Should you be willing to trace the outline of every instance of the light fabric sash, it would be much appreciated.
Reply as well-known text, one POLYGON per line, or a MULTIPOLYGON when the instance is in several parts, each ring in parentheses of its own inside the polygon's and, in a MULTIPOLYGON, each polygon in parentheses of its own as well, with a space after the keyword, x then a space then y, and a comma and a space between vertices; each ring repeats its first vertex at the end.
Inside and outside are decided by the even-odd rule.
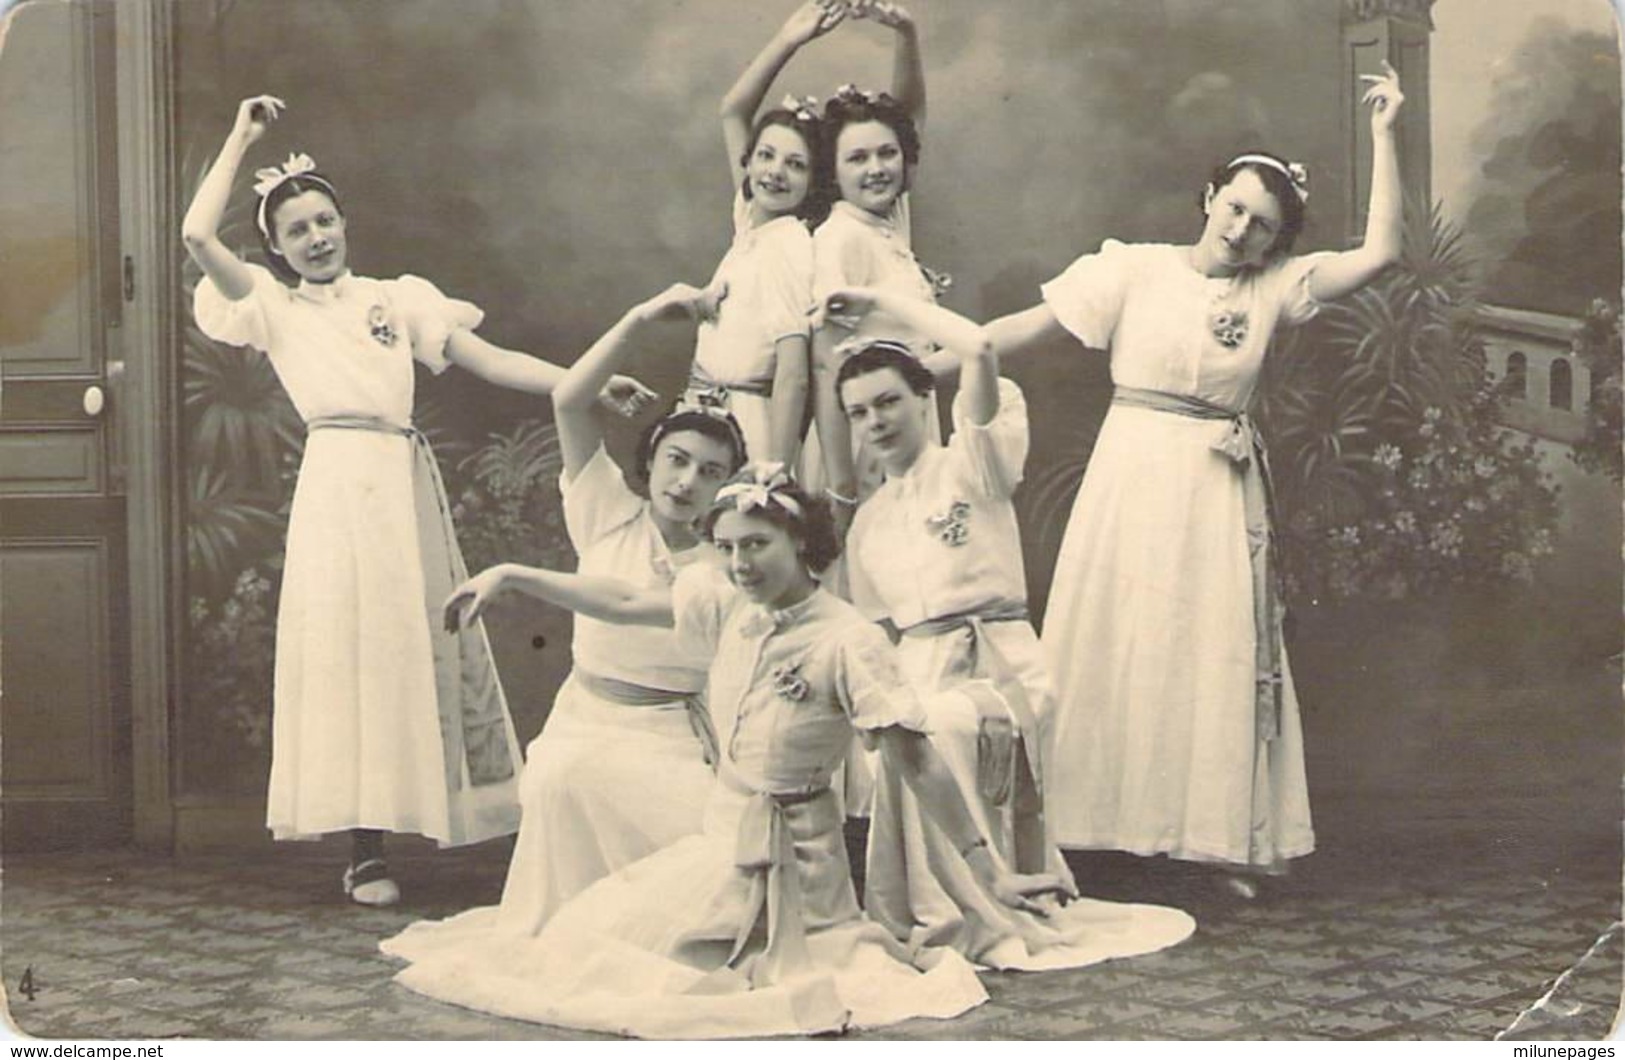
POLYGON ((309 420, 307 430, 339 429, 375 432, 406 438, 412 446, 414 503, 418 525, 419 559, 422 568, 433 658, 447 791, 462 791, 465 764, 470 787, 481 787, 514 779, 517 749, 510 741, 505 700, 481 621, 464 626, 455 634, 442 632, 441 609, 455 587, 467 579, 466 566, 458 548, 444 485, 428 440, 414 428, 364 416, 329 416, 309 420))
POLYGON ((1280 735, 1282 700, 1282 605, 1271 560, 1270 512, 1273 501, 1263 441, 1248 414, 1192 397, 1120 386, 1115 388, 1112 402, 1203 420, 1230 420, 1231 428, 1212 448, 1231 460, 1242 478, 1244 511, 1251 563, 1255 628, 1255 729, 1258 740, 1269 743, 1280 735))
POLYGON ((771 377, 741 382, 723 382, 716 379, 696 364, 691 370, 686 389, 681 402, 684 405, 725 410, 731 410, 731 395, 736 392, 767 398, 771 396, 773 381, 771 377))
POLYGON ((614 703, 631 707, 655 707, 678 703, 683 704, 692 730, 700 744, 705 763, 714 770, 718 759, 716 737, 703 692, 681 692, 653 688, 577 669, 573 673, 574 679, 591 694, 614 703))
POLYGON ((963 633, 949 665, 948 674, 957 681, 952 690, 963 693, 976 708, 978 717, 977 758, 977 784, 980 795, 999 806, 1014 800, 1014 860, 1018 872, 1045 872, 1049 847, 1042 789, 1042 733, 1016 672, 987 635, 985 627, 989 623, 1029 621, 1026 604, 1010 600, 970 611, 933 618, 901 630, 903 637, 929 638, 963 633))
MULTIPOLYGON (((751 876, 751 892, 739 921, 737 932, 725 968, 746 978, 754 988, 786 982, 813 970, 813 961, 807 947, 804 902, 791 819, 799 815, 813 815, 821 810, 833 820, 840 820, 838 809, 827 805, 835 799, 832 789, 824 788, 807 792, 778 794, 756 790, 730 769, 722 768, 717 775, 725 786, 749 800, 739 819, 734 856, 736 867, 751 876), (753 954, 746 951, 765 917, 766 925, 765 947, 753 954)), ((702 980, 697 992, 709 992, 717 987, 702 980)), ((724 978, 720 971, 711 978, 724 978)))

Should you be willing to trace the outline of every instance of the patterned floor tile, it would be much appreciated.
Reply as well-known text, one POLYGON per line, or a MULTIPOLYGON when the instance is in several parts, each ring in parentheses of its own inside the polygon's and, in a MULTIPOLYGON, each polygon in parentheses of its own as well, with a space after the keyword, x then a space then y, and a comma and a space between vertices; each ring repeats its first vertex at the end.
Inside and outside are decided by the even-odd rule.
POLYGON ((1289 1031, 1300 1031, 1309 1035, 1337 1040, 1353 1040, 1377 1035, 1394 1027, 1394 1022, 1374 1014, 1327 1008, 1302 1016, 1292 1017, 1269 1024, 1272 1028, 1289 1031))
POLYGON ((1122 997, 1108 997, 1087 999, 1078 998, 1051 1007, 1047 1012, 1052 1016, 1066 1020, 1069 1026, 1077 1030, 1101 1028, 1113 1024, 1138 1020, 1162 1012, 1162 1007, 1156 1004, 1122 997))
POLYGON ((1231 1021, 1238 1027, 1267 1025, 1299 1017, 1318 1010, 1319 1006, 1277 997, 1248 996, 1244 997, 1204 1002, 1194 1006, 1194 1010, 1218 1016, 1231 1021))
POLYGON ((1363 999, 1344 1005, 1347 1011, 1363 1013, 1379 1018, 1392 1025, 1412 1023, 1437 1017, 1456 1008, 1456 1004, 1419 996, 1415 993, 1401 992, 1382 996, 1363 999))
POLYGON ((1188 978, 1158 979, 1146 978, 1130 986, 1123 987, 1111 992, 1114 998, 1164 1006, 1191 1006, 1234 994, 1231 985, 1188 978))
MULTIPOLYGON (((1487 1040, 1524 1018, 1515 1033, 1593 1039, 1606 1031, 1619 994, 1623 940, 1604 934, 1618 914, 1618 885, 1606 872, 1553 884, 1529 873, 1517 879, 1450 876, 1431 860, 1404 873, 1383 862, 1366 877, 1346 863, 1291 876, 1255 905, 1221 899, 1204 876, 1171 875, 1124 887, 1124 897, 1185 902, 1199 921, 1198 933, 1185 944, 1157 954, 1066 972, 986 975, 992 1002, 955 1021, 916 1021, 846 1037, 881 1040, 986 1038, 1487 1040), (1530 1008, 1554 984, 1553 996, 1542 1009, 1530 1008)), ((8 862, 0 884, 0 973, 9 985, 31 964, 42 987, 35 1003, 12 1006, 39 1033, 76 1037, 127 1037, 151 1032, 251 1039, 574 1039, 593 1037, 438 1005, 390 982, 396 964, 378 955, 376 943, 422 915, 442 916, 500 895, 503 851, 403 860, 415 881, 410 906, 365 911, 342 901, 326 852, 254 862, 162 860, 127 854, 8 862)))

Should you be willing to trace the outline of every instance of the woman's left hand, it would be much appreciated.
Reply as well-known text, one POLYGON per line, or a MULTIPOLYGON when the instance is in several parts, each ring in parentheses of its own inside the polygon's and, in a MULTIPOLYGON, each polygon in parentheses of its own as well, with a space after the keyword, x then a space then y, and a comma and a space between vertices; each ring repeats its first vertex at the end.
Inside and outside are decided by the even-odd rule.
POLYGON ((998 868, 990 887, 995 898, 1002 904, 1010 908, 1027 912, 1042 918, 1048 918, 1054 903, 1039 900, 1048 897, 1060 900, 1071 896, 1071 892, 1059 878, 1052 874, 1017 874, 998 868))
POLYGON ((899 31, 908 31, 914 28, 913 18, 906 8, 889 0, 860 0, 854 6, 853 18, 865 18, 899 31))
POLYGON ((1371 82, 1361 101, 1372 106, 1371 127, 1374 133, 1383 133, 1391 129, 1404 99, 1397 72, 1386 59, 1382 61, 1383 75, 1361 75, 1361 80, 1371 82))
POLYGON ((617 374, 612 376, 599 393, 598 400, 605 408, 626 418, 632 418, 658 399, 659 394, 631 376, 617 374))
POLYGON ((864 317, 874 309, 876 300, 873 292, 863 288, 848 288, 832 292, 814 309, 812 323, 814 329, 832 325, 850 331, 857 330, 864 317))

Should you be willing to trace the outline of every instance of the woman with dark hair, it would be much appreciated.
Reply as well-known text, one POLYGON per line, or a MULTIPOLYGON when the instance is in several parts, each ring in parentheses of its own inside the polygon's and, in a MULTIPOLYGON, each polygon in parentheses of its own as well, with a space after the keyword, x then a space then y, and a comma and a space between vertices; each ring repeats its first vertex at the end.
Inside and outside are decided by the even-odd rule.
MULTIPOLYGON (((904 677, 921 691, 965 693, 926 697, 931 742, 955 776, 970 812, 998 857, 1020 872, 1049 872, 1071 886, 1071 875, 1045 825, 1047 735, 1054 704, 1038 638, 1028 618, 1022 549, 1012 497, 1021 480, 1029 442, 1026 406, 1020 387, 1001 376, 986 330, 943 308, 877 290, 854 289, 832 293, 824 308, 828 321, 849 329, 871 313, 887 311, 959 358, 960 375, 947 445, 929 444, 926 413, 935 399, 935 377, 904 345, 875 339, 844 360, 836 386, 853 431, 865 439, 884 466, 886 480, 859 508, 846 538, 852 603, 866 616, 891 628, 904 677)), ((1180 942, 1195 928, 1191 918, 1176 909, 1079 899, 1041 919, 992 901, 947 837, 923 811, 911 789, 882 760, 877 771, 869 834, 864 906, 870 916, 911 947, 950 946, 978 964, 1003 969, 1063 969, 1156 950, 1180 942)))
MULTIPOLYGON (((265 353, 309 431, 291 508, 278 616, 268 826, 278 840, 351 830, 353 853, 342 886, 359 904, 388 905, 400 896, 383 857, 383 832, 418 832, 449 847, 509 833, 519 824, 515 788, 520 759, 507 706, 480 626, 454 637, 436 636, 430 616, 446 592, 466 576, 433 455, 411 423, 415 361, 438 373, 454 363, 497 385, 535 394, 548 394, 564 370, 533 357, 494 346, 474 333, 484 314, 414 275, 379 281, 349 271, 346 219, 332 183, 303 154, 257 174, 257 226, 271 264, 296 286, 284 285, 266 268, 239 260, 219 238, 219 227, 241 160, 285 106, 274 96, 257 96, 241 102, 233 128, 186 214, 181 235, 202 272, 193 311, 205 335, 265 353)), ((632 380, 616 379, 607 391, 631 411, 652 395, 632 380)))
MULTIPOLYGON (((647 589, 583 575, 527 570, 523 590, 583 613, 613 622, 675 627, 677 639, 711 661, 708 696, 718 739, 717 773, 701 832, 602 879, 563 907, 537 937, 458 952, 438 950, 413 928, 382 944, 385 952, 413 962, 396 979, 430 997, 512 1017, 590 1030, 657 1038, 744 1037, 831 1032, 921 1016, 952 1017, 987 999, 970 963, 951 949, 911 953, 858 911, 845 850, 840 802, 830 785, 855 731, 899 771, 996 902, 1043 916, 1038 897, 1062 888, 1053 876, 1012 874, 993 855, 928 738, 925 708, 895 668, 893 649, 880 629, 819 586, 816 576, 841 548, 826 505, 794 485, 779 465, 751 465, 722 490, 703 525, 722 562, 690 566, 670 588, 647 589)), ((447 602, 448 619, 463 623, 478 615, 488 597, 472 586, 447 602)))
MULTIPOLYGON (((715 752, 703 698, 708 658, 686 650, 667 629, 613 626, 583 614, 575 621, 572 671, 561 687, 542 731, 529 746, 519 788, 522 818, 500 906, 471 909, 442 923, 422 925, 422 936, 437 946, 459 950, 489 932, 532 937, 564 903, 596 880, 700 829, 715 752)), ((705 556, 698 525, 720 487, 745 461, 745 442, 732 416, 717 410, 678 410, 652 424, 641 437, 631 486, 608 454, 593 398, 623 360, 635 333, 662 320, 701 317, 711 309, 703 291, 680 283, 630 310, 576 361, 552 393, 563 466, 561 485, 565 525, 583 574, 618 578, 640 588, 667 589, 680 570, 705 556)), ((468 580, 457 589, 488 600, 525 583, 526 567, 501 563, 468 580)))
MULTIPOLYGON (((853 12, 893 30, 896 35, 893 84, 890 93, 863 91, 850 84, 842 86, 825 104, 820 182, 834 201, 828 219, 814 232, 814 299, 821 303, 834 291, 856 287, 882 289, 907 298, 934 302, 948 278, 924 269, 913 255, 910 195, 921 153, 920 133, 926 113, 926 86, 917 28, 907 9, 894 3, 870 2, 853 12)), ((849 436, 832 384, 843 350, 875 338, 899 341, 923 359, 935 349, 929 339, 883 310, 864 316, 850 336, 822 328, 814 330, 814 410, 818 443, 809 442, 803 477, 810 483, 826 483, 832 500, 849 507, 877 487, 881 479, 879 463, 860 437, 849 436), (825 456, 826 439, 841 438, 835 452, 825 456)), ((935 406, 930 410, 929 431, 937 443, 942 439, 935 406)))
POLYGON ((684 403, 726 409, 738 419, 755 458, 791 460, 799 450, 808 401, 808 330, 806 313, 811 303, 812 250, 809 223, 821 219, 824 207, 814 188, 814 164, 820 152, 820 126, 814 103, 788 98, 781 105, 757 114, 779 71, 800 48, 833 29, 846 16, 844 0, 809 0, 801 4, 729 89, 719 109, 733 187, 733 242, 710 282, 720 301, 716 314, 700 325, 684 403))
POLYGON ((1396 74, 1387 64, 1364 96, 1372 106, 1373 170, 1365 240, 1353 250, 1289 256, 1308 195, 1304 168, 1260 151, 1241 155, 1221 166, 1200 194, 1205 226, 1194 245, 1129 245, 1110 240, 1043 287, 1043 304, 987 325, 1000 356, 1067 335, 1110 353, 1115 395, 1093 451, 1057 561, 1042 635, 1057 701, 1050 807, 1061 846, 1116 849, 1231 865, 1225 883, 1243 897, 1256 894, 1258 873, 1275 873, 1313 848, 1298 707, 1281 643, 1279 606, 1270 552, 1263 450, 1246 413, 1271 334, 1312 317, 1323 302, 1356 291, 1398 258, 1401 248, 1400 182, 1393 126, 1403 98, 1396 74))

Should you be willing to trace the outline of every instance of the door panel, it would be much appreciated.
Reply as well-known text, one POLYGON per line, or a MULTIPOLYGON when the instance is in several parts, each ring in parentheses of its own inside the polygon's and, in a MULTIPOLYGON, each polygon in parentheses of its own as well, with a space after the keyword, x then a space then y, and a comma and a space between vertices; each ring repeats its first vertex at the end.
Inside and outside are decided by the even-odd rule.
POLYGON ((0 821, 5 849, 100 845, 128 838, 131 814, 124 518, 115 434, 119 407, 116 337, 120 304, 112 5, 99 2, 29 4, 13 10, 0 75, 0 647, 0 821))

